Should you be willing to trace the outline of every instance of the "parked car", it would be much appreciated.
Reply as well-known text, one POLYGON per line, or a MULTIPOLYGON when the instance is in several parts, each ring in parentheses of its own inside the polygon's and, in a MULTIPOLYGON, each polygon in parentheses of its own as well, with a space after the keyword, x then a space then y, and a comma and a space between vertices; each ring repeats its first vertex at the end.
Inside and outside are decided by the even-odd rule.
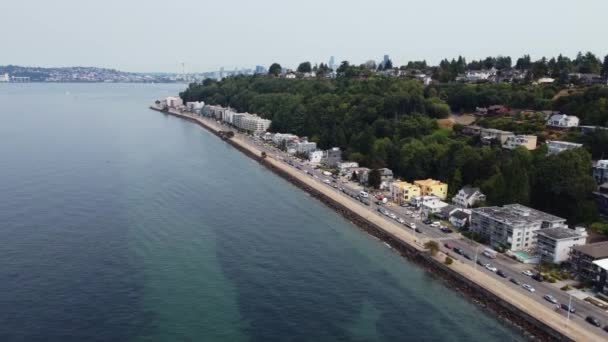
POLYGON ((404 222, 403 218, 399 218, 398 222, 399 220, 399 223, 404 224, 405 224, 405 220, 404 222))
POLYGON ((507 278, 507 276, 502 270, 498 270, 496 271, 497 275, 498 275, 504 278, 507 278))
POLYGON ((441 228, 441 230, 442 232, 447 234, 452 233, 452 230, 446 227, 445 227, 441 228))
POLYGON ((413 228, 415 229, 415 232, 419 233, 423 233, 422 232, 420 229, 416 228, 413 228))
POLYGON ((546 300, 554 304, 557 304, 558 302, 556 298, 550 294, 546 294, 542 297, 546 300))
POLYGON ((511 280, 509 281, 517 285, 521 285, 521 284, 518 280, 514 278, 510 278, 509 280, 511 280))
POLYGON ((444 247, 446 247, 448 249, 452 249, 451 245, 450 244, 446 242, 445 244, 444 242, 444 247))
POLYGON ((488 270, 492 272, 497 272, 498 270, 498 269, 490 264, 486 264, 485 267, 488 270))
POLYGON ((453 250, 455 253, 460 255, 464 254, 464 252, 461 248, 455 247, 454 246, 453 250))
POLYGON ((570 313, 575 313, 576 311, 574 307, 570 306, 567 304, 561 304, 560 306, 563 310, 570 311, 570 313))
POLYGON ((585 320, 589 323, 597 327, 601 327, 601 324, 598 319, 593 316, 587 316, 585 320))
POLYGON ((463 255, 466 259, 471 260, 472 260, 471 256, 465 253, 463 255))
POLYGON ((415 229, 416 232, 421 232, 416 226, 414 223, 411 223, 410 226, 410 228, 415 229))
POLYGON ((537 273, 533 275, 532 278, 533 279, 539 282, 543 282, 544 279, 543 278, 541 274, 539 273, 537 273))
POLYGON ((427 218, 427 219, 424 220, 423 223, 428 225, 432 223, 432 221, 431 220, 427 218))
POLYGON ((481 266, 485 266, 485 263, 481 260, 478 259, 476 263, 481 266))
POLYGON ((527 284, 523 284, 522 287, 530 292, 535 292, 535 290, 531 285, 527 284))
POLYGON ((533 273, 529 270, 526 270, 522 271, 522 274, 528 276, 532 277, 533 275, 533 273))

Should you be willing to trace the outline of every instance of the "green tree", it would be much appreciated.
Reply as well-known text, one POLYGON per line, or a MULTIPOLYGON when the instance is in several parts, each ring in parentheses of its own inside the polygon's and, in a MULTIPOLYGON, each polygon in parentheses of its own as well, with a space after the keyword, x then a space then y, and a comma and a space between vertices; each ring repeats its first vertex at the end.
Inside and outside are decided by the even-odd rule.
POLYGON ((312 67, 310 62, 306 61, 308 62, 303 62, 298 66, 297 71, 301 73, 309 73, 312 71, 312 67))
POLYGON ((436 241, 432 240, 425 242, 424 247, 424 248, 429 250, 431 254, 431 255, 435 256, 438 253, 439 249, 439 245, 436 241))
POLYGON ((380 187, 382 181, 381 178, 381 173, 379 169, 372 169, 369 174, 368 177, 368 185, 376 189, 380 187))
POLYGON ((608 79, 608 56, 607 54, 604 58, 602 66, 602 76, 605 78, 603 79, 608 79))
POLYGON ((282 68, 280 64, 276 63, 273 63, 269 68, 269 74, 272 75, 277 76, 282 72, 282 68))

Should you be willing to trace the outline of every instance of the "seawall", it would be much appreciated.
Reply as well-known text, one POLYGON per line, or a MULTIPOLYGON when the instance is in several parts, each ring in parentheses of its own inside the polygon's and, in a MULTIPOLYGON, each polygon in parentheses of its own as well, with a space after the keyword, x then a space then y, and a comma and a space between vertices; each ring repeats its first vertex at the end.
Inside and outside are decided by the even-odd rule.
MULTIPOLYGON (((546 319, 545 315, 557 315, 553 311, 541 306, 533 310, 526 304, 509 297, 509 290, 519 295, 511 289, 506 288, 508 291, 501 291, 500 284, 496 283, 496 288, 492 288, 493 283, 486 280, 487 275, 475 270, 478 274, 467 274, 472 268, 457 261, 448 267, 442 262, 444 255, 433 256, 410 239, 406 239, 403 234, 398 235, 395 231, 377 223, 377 217, 371 217, 349 206, 345 199, 340 200, 323 189, 323 185, 310 180, 305 179, 294 170, 289 170, 283 165, 269 158, 263 158, 260 153, 255 153, 250 146, 236 139, 226 139, 212 123, 204 121, 209 119, 199 118, 173 111, 162 111, 157 107, 151 105, 151 109, 190 121, 206 129, 246 155, 262 164, 270 170, 306 192, 343 216, 365 232, 387 243, 402 256, 414 262, 445 282, 448 287, 458 291, 508 324, 519 330, 530 340, 545 341, 590 341, 601 340, 599 337, 586 331, 573 323, 567 326, 561 325, 554 320, 546 319)), ((533 308, 536 303, 529 303, 533 308)))

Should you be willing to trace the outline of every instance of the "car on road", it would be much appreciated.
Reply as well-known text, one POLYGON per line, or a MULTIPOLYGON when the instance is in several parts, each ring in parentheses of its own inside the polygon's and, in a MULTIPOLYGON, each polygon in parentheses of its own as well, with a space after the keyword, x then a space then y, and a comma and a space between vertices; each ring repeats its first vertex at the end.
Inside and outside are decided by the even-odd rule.
POLYGON ((454 246, 453 250, 455 253, 460 255, 464 254, 464 252, 461 248, 455 247, 454 246))
POLYGON ((437 221, 433 222, 429 225, 432 227, 439 227, 440 225, 441 224, 437 221))
POLYGON ((497 269, 496 274, 502 277, 503 278, 507 278, 507 276, 502 270, 498 270, 497 269))
POLYGON ((485 263, 481 260, 478 259, 476 262, 477 264, 481 266, 485 266, 485 263))
POLYGON ((514 284, 519 285, 521 285, 521 283, 519 282, 520 281, 514 278, 511 278, 508 280, 514 284))
POLYGON ((392 219, 396 219, 396 215, 394 213, 390 213, 389 215, 392 219))
POLYGON ((601 324, 598 319, 593 316, 587 316, 585 320, 589 323, 597 327, 601 327, 601 324))
POLYGON ((427 218, 427 219, 424 220, 423 223, 428 225, 432 223, 432 221, 431 220, 427 218))
POLYGON ((539 282, 543 282, 543 278, 541 274, 539 273, 537 273, 533 275, 532 278, 533 279, 539 282))
POLYGON ((567 304, 562 304, 560 305, 561 309, 568 311, 570 311, 570 313, 575 313, 576 311, 574 307, 570 306, 567 304))
POLYGON ((532 277, 534 274, 529 270, 525 270, 521 272, 523 273, 521 274, 532 277))
POLYGON ((554 304, 557 304, 558 302, 556 298, 550 294, 546 294, 542 297, 546 300, 554 304))
POLYGON ((414 223, 410 223, 410 228, 414 229, 417 231, 415 232, 420 232, 414 223))
POLYGON ((498 269, 490 264, 486 264, 485 267, 488 270, 492 272, 497 272, 498 270, 498 269))
POLYGON ((405 220, 404 222, 403 218, 399 218, 398 221, 399 223, 404 224, 405 224, 405 220))
POLYGON ((420 229, 416 228, 414 228, 415 232, 419 233, 423 233, 422 232, 420 229))
POLYGON ((448 249, 452 249, 451 245, 450 244, 446 242, 445 244, 444 242, 444 247, 446 247, 448 249))
POLYGON ((466 259, 471 260, 472 260, 471 256, 465 253, 463 255, 466 259))
POLYGON ((535 292, 535 290, 531 285, 527 284, 523 284, 522 287, 528 291, 531 292, 535 292))
POLYGON ((442 232, 447 234, 452 233, 452 230, 446 227, 442 227, 441 230, 442 232))

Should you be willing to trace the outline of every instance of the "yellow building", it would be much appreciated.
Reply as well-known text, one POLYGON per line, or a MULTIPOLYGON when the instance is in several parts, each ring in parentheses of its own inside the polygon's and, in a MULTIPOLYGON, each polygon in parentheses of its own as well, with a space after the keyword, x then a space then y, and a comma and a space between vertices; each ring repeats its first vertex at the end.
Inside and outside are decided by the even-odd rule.
POLYGON ((431 196, 429 195, 435 196, 443 200, 447 199, 448 186, 447 184, 431 179, 424 180, 417 180, 413 183, 420 187, 422 197, 423 196, 431 196))
POLYGON ((412 198, 421 195, 421 190, 419 186, 403 181, 399 181, 391 183, 390 189, 392 200, 396 203, 400 204, 405 203, 409 203, 412 198))

